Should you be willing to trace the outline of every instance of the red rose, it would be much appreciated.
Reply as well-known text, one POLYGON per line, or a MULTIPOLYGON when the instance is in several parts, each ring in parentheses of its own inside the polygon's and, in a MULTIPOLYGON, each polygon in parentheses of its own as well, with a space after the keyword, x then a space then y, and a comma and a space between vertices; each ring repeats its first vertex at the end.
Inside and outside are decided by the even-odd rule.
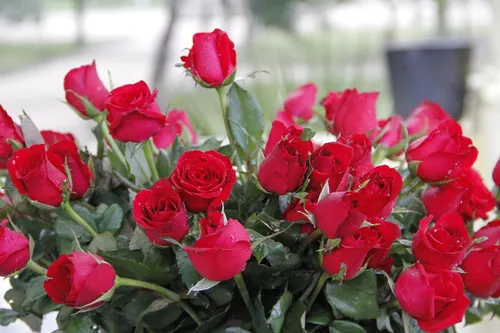
POLYGON ((376 217, 385 218, 391 214, 403 184, 401 176, 396 170, 385 165, 381 165, 374 168, 362 176, 358 181, 358 186, 361 186, 357 191, 362 198, 363 196, 363 205, 359 206, 360 211, 368 217, 376 217))
POLYGON ((398 115, 387 118, 387 119, 383 120, 379 120, 378 125, 381 131, 379 134, 380 138, 377 142, 382 146, 388 148, 394 147, 400 143, 400 141, 404 139, 403 135, 402 126, 402 117, 398 115))
POLYGON ((300 138, 303 131, 301 127, 295 125, 287 126, 281 121, 276 120, 272 123, 272 127, 269 134, 269 137, 264 150, 264 156, 267 157, 271 152, 275 145, 279 142, 284 138, 289 137, 300 138))
POLYGON ((451 119, 442 123, 425 137, 411 143, 406 153, 406 158, 408 162, 418 162, 417 170, 416 172, 418 177, 427 182, 438 182, 452 178, 455 173, 460 170, 465 170, 471 167, 477 158, 478 152, 477 148, 472 145, 472 140, 463 136, 461 127, 455 120, 451 119))
POLYGON ((349 184, 349 175, 348 171, 353 155, 353 149, 345 144, 335 142, 331 142, 325 144, 313 152, 311 156, 310 165, 312 170, 309 178, 310 182, 309 187, 320 191, 328 180, 328 182, 330 191, 345 191, 349 184))
POLYGON ((114 268, 99 257, 85 252, 74 252, 68 255, 63 254, 49 266, 47 273, 47 279, 44 283, 44 287, 46 292, 53 302, 75 308, 88 310, 96 308, 104 303, 105 300, 93 303, 106 293, 112 290, 115 284, 116 274, 114 268))
POLYGON ((197 141, 197 134, 192 125, 185 111, 174 109, 167 114, 165 125, 163 129, 157 134, 153 138, 154 143, 157 148, 161 149, 165 149, 171 146, 177 136, 181 136, 183 132, 183 126, 187 129, 191 138, 191 143, 196 145, 197 141))
POLYGON ((72 189, 71 190, 71 199, 74 200, 83 197, 89 188, 91 179, 93 179, 93 176, 89 167, 82 160, 78 151, 78 148, 74 142, 69 140, 63 140, 49 146, 47 153, 48 155, 53 154, 58 155, 62 159, 63 163, 67 163, 71 174, 72 189))
POLYGON ((428 265, 417 263, 409 268, 405 269, 396 282, 395 289, 396 296, 403 310, 416 319, 419 327, 424 331, 432 333, 441 331, 461 321, 470 303, 464 292, 464 286, 460 274, 452 271, 428 265))
POLYGON ((411 113, 405 122, 409 135, 414 135, 422 133, 425 135, 429 134, 431 132, 443 122, 451 118, 449 114, 444 111, 439 104, 428 101, 424 101, 416 107, 411 113))
POLYGON ((461 266, 462 270, 465 272, 462 276, 466 290, 473 295, 480 298, 500 297, 500 245, 494 245, 481 248, 477 248, 470 252, 464 260, 461 266))
POLYGON ((284 103, 284 110, 277 113, 276 119, 282 122, 288 126, 292 125, 299 121, 308 121, 313 117, 314 113, 313 108, 316 102, 317 86, 312 83, 307 83, 289 94, 284 103))
POLYGON ((24 142, 21 130, 19 126, 13 122, 12 118, 6 112, 0 104, 0 169, 6 169, 7 164, 7 160, 12 156, 13 151, 11 145, 7 141, 9 138, 23 144, 24 142))
POLYGON ((108 112, 107 120, 110 124, 110 133, 115 139, 125 142, 141 142, 146 140, 158 133, 165 127, 165 117, 162 113, 160 108, 156 102, 157 90, 154 90, 152 94, 149 88, 144 81, 140 81, 134 84, 129 84, 113 89, 106 101, 106 108, 108 112))
POLYGON ((476 239, 484 237, 487 238, 474 246, 479 247, 483 248, 500 244, 500 220, 496 220, 490 222, 485 226, 473 234, 473 238, 476 239))
POLYGON ((306 141, 301 140, 299 136, 292 132, 281 140, 275 145, 259 167, 258 176, 259 181, 262 187, 267 191, 276 193, 280 195, 295 191, 303 184, 305 175, 307 171, 307 162, 309 154, 314 149, 310 140, 306 141))
POLYGON ((9 159, 7 167, 13 184, 22 195, 26 195, 32 200, 55 207, 60 205, 62 201, 63 184, 67 181, 64 166, 64 160, 58 155, 50 152, 46 152, 44 145, 32 145, 32 146, 18 150, 14 153, 11 159, 9 159))
POLYGON ((233 168, 229 158, 215 151, 203 152, 196 150, 183 153, 179 159, 177 165, 170 178, 173 186, 176 188, 187 209, 194 213, 207 211, 208 207, 215 202, 225 201, 229 198, 232 188, 236 182, 236 173, 233 168))
POLYGON ((319 191, 311 191, 307 193, 307 194, 304 200, 296 199, 291 202, 287 208, 283 213, 283 218, 288 221, 292 222, 299 221, 309 221, 307 214, 314 214, 315 209, 319 196, 319 191))
POLYGON ((168 179, 160 179, 149 189, 141 190, 136 196, 133 202, 133 216, 138 225, 144 230, 146 235, 151 242, 163 246, 168 246, 172 244, 162 238, 166 236, 181 242, 189 231, 188 218, 184 207, 179 196, 173 189, 168 179))
POLYGON ((340 137, 337 142, 345 144, 353 148, 353 158, 350 164, 349 169, 350 174, 356 179, 374 167, 371 160, 372 146, 372 142, 366 135, 362 134, 354 134, 350 136, 340 137))
POLYGON ((70 133, 62 133, 49 130, 42 130, 40 132, 44 141, 47 145, 50 145, 60 141, 67 140, 75 142, 75 140, 74 136, 70 133))
POLYGON ((184 67, 189 70, 197 82, 206 87, 217 87, 231 83, 233 77, 235 73, 236 65, 236 52, 234 49, 234 44, 225 32, 219 29, 215 29, 212 33, 196 33, 193 37, 193 44, 189 52, 188 56, 182 56, 181 59, 184 63, 184 67))
POLYGON ((377 128, 376 109, 376 102, 379 92, 360 93, 355 89, 348 89, 342 92, 332 92, 321 102, 327 112, 325 116, 328 122, 328 128, 331 133, 337 136, 348 136, 354 134, 368 134, 372 136, 375 134, 377 128))
POLYGON ((441 186, 432 186, 426 189, 422 195, 421 199, 425 206, 428 214, 433 215, 438 218, 447 213, 456 212, 460 214, 465 221, 471 221, 479 218, 486 219, 489 211, 495 207, 495 198, 484 184, 479 174, 471 168, 464 172, 456 179, 451 182, 441 186))
POLYGON ((401 230, 397 224, 377 218, 373 218, 368 221, 373 225, 358 229, 357 234, 367 234, 362 237, 367 239, 371 239, 371 245, 372 247, 367 257, 369 258, 368 267, 371 268, 381 269, 389 273, 394 262, 393 258, 389 256, 392 243, 401 237, 401 230))
POLYGON ((500 158, 497 162, 493 171, 492 177, 494 182, 497 187, 500 187, 500 158))
POLYGON ((0 276, 6 277, 26 267, 30 259, 30 255, 29 240, 21 233, 10 230, 6 225, 9 221, 5 220, 0 223, 0 276))
POLYGON ((201 236, 191 247, 184 247, 194 267, 200 275, 209 280, 214 281, 222 281, 230 279, 244 270, 247 262, 250 258, 252 254, 250 239, 248 232, 239 221, 230 218, 224 225, 224 216, 219 212, 210 212, 207 218, 202 218, 200 222, 201 236))
POLYGON ((97 73, 95 60, 90 65, 86 65, 70 70, 66 75, 64 79, 64 89, 66 93, 66 101, 84 117, 88 116, 87 112, 81 98, 85 98, 99 111, 103 111, 105 108, 105 102, 109 95, 108 91, 100 79, 97 73))
POLYGON ((450 269, 461 263, 465 256, 467 251, 472 244, 472 241, 469 236, 468 231, 462 218, 457 213, 450 213, 444 215, 437 220, 432 227, 430 227, 433 217, 429 216, 420 220, 418 232, 413 236, 412 251, 415 259, 423 263, 439 267, 450 269))
POLYGON ((314 216, 317 227, 321 229, 328 238, 333 239, 340 237, 345 237, 352 236, 367 217, 358 210, 360 197, 358 193, 352 192, 332 192, 319 201, 315 209, 314 216))
POLYGON ((343 280, 351 280, 358 274, 366 260, 367 255, 371 248, 368 240, 351 236, 343 238, 338 247, 324 253, 322 263, 323 269, 330 275, 335 275, 341 272, 343 266, 345 270, 344 273, 343 280))

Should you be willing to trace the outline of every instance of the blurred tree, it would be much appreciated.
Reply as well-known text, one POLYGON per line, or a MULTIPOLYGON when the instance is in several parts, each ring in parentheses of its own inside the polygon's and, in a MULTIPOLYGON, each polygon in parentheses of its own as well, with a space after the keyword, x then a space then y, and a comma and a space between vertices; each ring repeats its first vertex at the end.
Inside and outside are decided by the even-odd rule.
POLYGON ((75 18, 76 34, 75 38, 75 42, 77 46, 84 46, 86 42, 85 33, 85 14, 86 0, 74 0, 75 18))
POLYGON ((294 14, 294 5, 300 2, 304 2, 308 0, 253 0, 247 2, 252 16, 261 24, 266 26, 270 26, 286 30, 288 31, 293 30, 295 21, 293 18, 294 14))
POLYGON ((447 12, 448 6, 449 5, 448 0, 436 0, 437 15, 438 22, 437 27, 437 35, 440 36, 444 36, 448 34, 447 16, 447 12))
POLYGON ((40 22, 43 10, 43 0, 0 0, 0 15, 10 21, 15 22, 19 22, 27 19, 31 19, 38 23, 40 22))

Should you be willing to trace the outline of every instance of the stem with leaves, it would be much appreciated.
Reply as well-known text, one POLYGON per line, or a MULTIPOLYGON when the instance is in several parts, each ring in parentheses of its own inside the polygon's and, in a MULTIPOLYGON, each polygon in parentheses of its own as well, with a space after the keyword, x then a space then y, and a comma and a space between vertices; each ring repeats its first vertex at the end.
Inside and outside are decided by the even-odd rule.
POLYGON ((114 154, 118 159, 123 166, 124 166, 125 170, 129 170, 129 167, 127 162, 123 153, 112 136, 110 134, 108 126, 106 120, 102 120, 100 124, 101 124, 102 134, 103 132, 104 137, 111 147, 112 150, 114 154))
POLYGON ((153 144, 151 138, 144 143, 144 151, 147 162, 149 167, 151 171, 153 182, 157 182, 160 178, 157 169, 155 161, 153 144))
POLYGON ((61 207, 73 220, 87 231, 92 237, 96 237, 98 234, 70 205, 69 202, 66 202, 61 205, 61 207))
POLYGON ((47 270, 41 266, 37 264, 37 263, 30 259, 27 264, 26 268, 31 270, 41 275, 45 275, 44 276, 47 274, 47 270))
POLYGON ((240 294, 249 312, 253 322, 254 320, 255 322, 255 313, 253 305, 245 282, 243 277, 240 273, 234 277, 234 281, 235 281, 238 288, 240 294))
POLYGON ((321 291, 324 285, 330 277, 329 273, 323 272, 319 279, 313 292, 308 302, 307 308, 310 309, 314 303, 314 302, 321 291))

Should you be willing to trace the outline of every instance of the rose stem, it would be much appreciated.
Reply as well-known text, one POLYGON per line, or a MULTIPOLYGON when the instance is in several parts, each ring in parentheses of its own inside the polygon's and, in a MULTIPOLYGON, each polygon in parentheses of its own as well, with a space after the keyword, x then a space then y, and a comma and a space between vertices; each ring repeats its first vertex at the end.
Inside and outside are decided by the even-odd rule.
POLYGON ((104 136, 107 141, 111 147, 113 152, 119 160, 126 170, 129 170, 127 161, 126 160, 123 154, 113 137, 110 135, 108 126, 106 122, 106 120, 102 120, 101 123, 101 128, 104 136))
POLYGON ((68 213, 73 220, 87 231, 92 237, 96 237, 98 234, 70 205, 69 202, 68 202, 61 204, 61 208, 67 213, 68 213))
POLYGON ((41 275, 45 275, 47 274, 47 270, 36 263, 32 260, 30 259, 25 267, 41 275))
POLYGON ((319 279, 313 292, 311 297, 310 297, 308 302, 307 309, 310 309, 312 306, 317 297, 321 291, 323 287, 326 282, 330 277, 328 273, 324 272, 323 272, 319 279))
POLYGON ((298 252, 299 253, 303 252, 307 247, 310 244, 319 238, 323 235, 323 233, 321 229, 318 228, 315 230, 307 237, 303 239, 299 247, 298 252))
POLYGON ((115 284, 115 288, 123 286, 134 287, 146 289, 154 291, 159 293, 163 295, 168 299, 179 304, 179 305, 198 325, 202 325, 202 320, 198 316, 194 310, 186 303, 182 300, 180 295, 166 288, 159 285, 147 282, 126 278, 119 277, 117 276, 115 284))
POLYGON ((245 282, 243 277, 240 272, 239 274, 234 277, 234 279, 238 288, 240 294, 250 314, 253 321, 255 321, 254 318, 255 314, 254 313, 254 308, 245 282))
POLYGON ((236 144, 229 127, 229 123, 227 117, 227 97, 225 92, 224 87, 217 87, 216 90, 218 94, 224 124, 231 148, 235 154, 235 161, 239 174, 240 178, 243 183, 243 168, 240 159, 236 144))
POLYGON ((159 176, 156 165, 154 157, 153 146, 151 139, 147 140, 144 144, 144 151, 147 162, 149 167, 151 171, 153 182, 154 182, 158 181, 160 177, 159 176))
POLYGON ((299 299, 300 302, 304 302, 309 296, 314 289, 314 288, 320 277, 320 273, 318 272, 313 275, 312 280, 310 284, 304 292, 299 299))

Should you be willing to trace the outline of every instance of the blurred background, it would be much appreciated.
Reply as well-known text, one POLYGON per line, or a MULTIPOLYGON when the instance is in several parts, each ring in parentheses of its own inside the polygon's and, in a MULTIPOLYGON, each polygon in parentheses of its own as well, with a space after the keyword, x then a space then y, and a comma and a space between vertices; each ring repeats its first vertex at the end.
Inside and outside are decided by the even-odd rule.
MULTIPOLYGON (((185 109, 201 135, 224 133, 215 93, 195 86, 194 82, 175 66, 191 44, 191 36, 198 31, 210 31, 218 27, 228 32, 238 51, 238 77, 244 77, 257 70, 266 71, 244 79, 245 87, 254 93, 264 109, 267 119, 271 122, 287 94, 302 84, 311 81, 318 85, 320 99, 329 91, 355 87, 363 91, 379 91, 378 112, 380 118, 396 113, 405 116, 424 98, 441 103, 444 108, 463 124, 466 134, 473 138, 481 153, 477 165, 488 185, 492 185, 490 173, 500 153, 500 15, 500 0, 0 0, 0 102, 13 117, 25 110, 40 128, 73 132, 81 144, 92 147, 95 141, 90 130, 91 122, 84 122, 64 104, 63 79, 68 70, 96 60, 99 73, 104 82, 112 81, 115 86, 143 80, 160 91, 159 97, 162 107, 185 109)), ((482 324, 459 328, 459 332, 500 332, 500 321, 488 321, 482 324)), ((31 332, 23 322, 7 327, 0 327, 0 332, 31 332)), ((42 326, 42 333, 56 330, 54 316, 48 316, 42 326)), ((0 285, 0 296, 8 289, 3 281, 0 285)), ((0 307, 7 307, 2 298, 0 307)))

